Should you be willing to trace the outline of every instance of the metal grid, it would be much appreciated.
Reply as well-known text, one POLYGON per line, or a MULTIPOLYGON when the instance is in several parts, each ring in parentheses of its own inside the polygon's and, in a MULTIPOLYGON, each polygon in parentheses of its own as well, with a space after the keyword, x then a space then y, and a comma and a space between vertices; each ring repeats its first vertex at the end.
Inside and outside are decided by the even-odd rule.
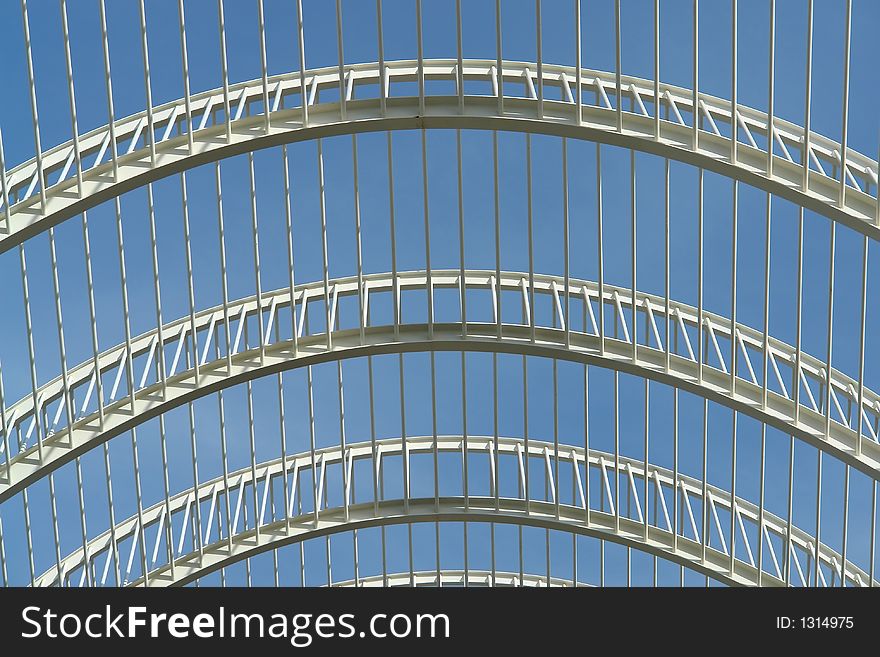
MULTIPOLYGON (((401 523, 463 522, 465 545, 471 521, 555 529, 619 543, 728 584, 874 585, 880 396, 864 384, 868 333, 868 255, 880 222, 876 161, 847 146, 852 0, 846 0, 841 141, 836 142, 810 131, 813 1, 809 0, 804 127, 774 117, 774 32, 771 27, 769 112, 737 103, 737 2, 732 0, 731 98, 716 98, 699 91, 698 3, 694 2, 694 84, 690 90, 660 82, 660 2, 654 3, 654 81, 621 74, 621 2, 615 2, 615 73, 581 68, 581 3, 575 3, 577 66, 552 65, 542 59, 541 2, 535 4, 537 59, 529 64, 501 60, 501 2, 495 11, 496 61, 463 58, 460 2, 456 2, 457 59, 424 59, 420 0, 416 2, 418 59, 384 61, 381 1, 376 6, 380 58, 376 64, 345 64, 340 1, 336 3, 338 66, 307 70, 302 2, 297 0, 299 72, 269 76, 263 3, 258 1, 261 79, 233 85, 229 80, 222 0, 218 3, 223 89, 194 94, 190 91, 184 2, 177 2, 185 97, 153 107, 145 4, 138 5, 146 110, 127 118, 115 117, 105 3, 100 0, 108 125, 79 136, 66 2, 61 2, 72 141, 43 152, 27 2, 21 1, 35 157, 7 171, 3 161, 0 253, 18 248, 31 394, 11 403, 0 389, 3 428, 1 501, 22 500, 31 584, 188 583, 254 554, 356 528, 401 523), (578 448, 528 438, 528 394, 524 402, 524 436, 500 436, 497 361, 501 354, 520 355, 523 381, 535 358, 552 361, 554 404, 558 409, 557 362, 614 371, 614 451, 591 450, 587 436, 578 448), (456 129, 459 270, 432 269, 430 205, 424 203, 425 269, 403 272, 397 268, 392 131, 420 129, 423 197, 428 198, 428 130, 456 129), (399 358, 402 434, 394 441, 346 442, 343 405, 343 360, 375 357, 399 358), (462 391, 466 380, 466 352, 490 352, 493 358, 495 437, 443 436, 437 432, 435 356, 448 351, 461 353, 462 391), (703 397, 702 476, 698 480, 649 462, 649 390, 658 384, 683 391, 703 397), (496 271, 466 268, 461 129, 492 130, 496 271), (357 133, 385 131, 391 217, 391 272, 368 275, 362 262, 357 133), (562 141, 565 263, 562 277, 535 271, 532 135, 554 135, 562 141), (691 306, 670 297, 669 160, 699 167, 698 303, 691 306), (637 290, 636 151, 665 158, 665 296, 637 290), (195 301, 186 172, 208 163, 214 167, 223 304, 201 311, 195 301), (227 473, 226 440, 221 419, 223 478, 204 481, 199 478, 194 402, 216 396, 222 419, 224 389, 246 386, 250 464, 227 473), (357 249, 356 276, 332 277, 322 144, 330 137, 351 134, 357 249), (703 171, 729 176, 733 181, 730 316, 704 308, 703 171), (580 280, 570 274, 568 140, 596 142, 598 281, 580 280), (316 139, 322 278, 296 283, 287 144, 316 139), (261 276, 255 152, 283 144, 288 288, 264 291, 261 276), (100 350, 87 212, 107 201, 114 203, 118 262, 122 280, 124 343, 100 350), (770 334, 771 197, 798 204, 797 339, 792 346, 770 334), (630 149, 631 288, 605 281, 601 144, 630 149), (241 153, 247 157, 255 296, 229 299, 220 162, 241 153), (501 270, 498 131, 525 132, 528 271, 501 270), (763 328, 757 329, 737 320, 738 189, 741 182, 766 193, 763 328), (87 362, 68 363, 55 228, 80 215, 93 355, 87 362), (130 326, 121 196, 146 185, 155 330, 135 337, 130 326), (179 177, 189 314, 169 322, 163 314, 154 182, 179 177), (835 239, 843 230, 855 232, 862 245, 858 373, 834 369, 835 239), (807 354, 801 344, 805 209, 830 220, 826 353, 807 354), (47 234, 61 375, 42 381, 36 364, 46 346, 35 335, 25 245, 47 234), (430 358, 433 436, 407 436, 405 428, 404 354, 424 351, 430 358), (642 377, 644 391, 644 460, 635 463, 619 449, 617 379, 628 374, 642 377), (336 363, 341 440, 334 450, 317 448, 311 373, 321 363, 336 363), (252 384, 271 375, 277 377, 282 455, 279 462, 258 460, 252 384), (787 519, 764 509, 764 446, 768 427, 790 436, 787 519), (760 504, 737 497, 736 423, 740 413, 761 422, 760 504), (286 454, 283 371, 307 371, 310 449, 286 454), (192 489, 172 493, 166 447, 165 415, 184 404, 189 409, 192 489), (731 487, 724 489, 709 484, 708 414, 709 402, 732 409, 731 487), (807 532, 792 521, 796 441, 817 449, 815 528, 807 532), (850 471, 870 479, 870 513, 858 517, 871 528, 867 568, 847 560, 850 471), (89 531, 80 458, 102 446, 110 520, 106 532, 89 531), (54 473, 72 462, 76 470, 81 547, 62 554, 54 473), (116 521, 108 441, 131 435, 136 513, 116 521), (841 549, 822 543, 823 457, 845 468, 841 549), (164 501, 145 505, 140 470, 137 428, 158 417, 164 501), (49 490, 54 567, 41 574, 35 564, 28 490, 45 480, 49 490), (410 456, 424 452, 433 458, 434 498, 410 498, 410 456), (400 457, 404 493, 399 501, 380 496, 382 461, 390 456, 400 457), (461 454, 461 491, 440 496, 439 463, 444 452, 461 454), (489 454, 491 495, 473 496, 468 490, 471 455, 489 454), (518 459, 517 496, 504 497, 495 481, 502 451, 518 459), (373 502, 352 503, 354 462, 361 460, 373 473, 373 502), (435 294, 444 289, 457 294, 458 321, 435 318, 435 294), (408 291, 426 298, 427 322, 405 322, 408 291), (341 470, 342 504, 328 505, 326 472, 334 463, 341 470), (371 305, 380 294, 391 297, 392 322, 372 322, 371 305), (491 320, 470 321, 479 309, 470 298, 487 290, 491 320), (429 82, 454 82, 455 96, 429 94, 429 82), (572 493, 563 503, 559 467, 571 469, 572 493), (501 306, 514 294, 520 321, 506 321, 501 306), (467 83, 489 81, 491 96, 468 95, 467 83), (355 322, 342 319, 341 303, 356 297, 355 322), (535 463, 545 487, 544 498, 532 499, 535 463), (398 97, 396 86, 416 82, 418 94, 398 97), (301 485, 306 472, 310 481, 305 512, 301 485), (590 502, 592 478, 601 498, 590 502), (552 311, 541 316, 538 306, 547 300, 552 311), (521 83, 524 96, 507 92, 521 83)), ((471 585, 468 569, 448 576, 471 585)), ((496 583, 496 570, 474 576, 496 583)), ((443 584, 439 560, 432 582, 443 584)))

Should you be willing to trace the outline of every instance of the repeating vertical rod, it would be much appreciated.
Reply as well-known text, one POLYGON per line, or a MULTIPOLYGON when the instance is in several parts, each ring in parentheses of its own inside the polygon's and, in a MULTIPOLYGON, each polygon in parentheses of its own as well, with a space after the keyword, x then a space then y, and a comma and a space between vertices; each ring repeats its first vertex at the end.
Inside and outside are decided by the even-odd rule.
POLYGON ((659 81, 660 73, 660 0, 655 0, 654 5, 654 136, 655 140, 659 140, 660 136, 660 85, 659 81))
POLYGON ((860 455, 862 449, 863 421, 864 393, 865 387, 864 383, 865 373, 865 345, 867 321, 867 297, 869 244, 867 236, 862 237, 862 270, 859 329, 859 372, 858 376, 857 425, 856 455, 860 455))
POLYGON ((342 9, 341 0, 336 0, 336 25, 337 47, 338 67, 339 89, 339 97, 340 117, 342 121, 346 120, 347 101, 346 84, 344 69, 343 29, 342 9))
POLYGON ((805 95, 804 128, 804 145, 802 158, 803 174, 803 191, 807 192, 809 188, 811 137, 811 107, 812 85, 812 60, 813 38, 813 0, 808 0, 806 43, 806 72, 805 95))
POLYGON ((230 112, 229 81, 225 21, 224 0, 217 0, 218 18, 219 45, 221 69, 220 71, 222 82, 225 130, 227 142, 231 141, 232 137, 231 127, 232 119, 230 112))
POLYGON ((147 199, 152 261, 152 276, 157 332, 157 344, 156 349, 157 353, 157 377, 161 385, 163 398, 165 398, 167 390, 164 331, 162 316, 162 312, 157 235, 153 189, 152 184, 147 184, 147 199))
MULTIPOLYGON (((198 336, 195 317, 195 309, 196 305, 195 298, 192 251, 191 242, 186 171, 180 173, 181 198, 183 223, 185 261, 187 273, 187 296, 189 308, 190 330, 192 342, 192 365, 196 380, 199 380, 200 366, 200 351, 198 345, 198 336)), ((205 338, 210 341, 210 334, 205 338)))
POLYGON ((36 87, 27 4, 27 0, 21 0, 21 11, 22 17, 29 92, 33 134, 34 138, 36 169, 39 186, 41 209, 44 214, 46 210, 45 175, 43 167, 40 129, 36 87))
MULTIPOLYGON (((600 354, 605 355, 605 316, 604 307, 605 303, 604 294, 604 261, 603 221, 602 179, 601 168, 601 145, 597 142, 596 147, 596 190, 597 202, 597 247, 598 277, 598 309, 600 354)), ((588 297, 584 303, 590 303, 588 297)))
POLYGON ((260 41, 261 82, 263 101, 264 129, 267 134, 270 129, 270 109, 268 84, 267 63, 264 4, 263 0, 258 0, 258 22, 260 41))
POLYGON ((618 132, 622 132, 622 95, 621 72, 621 38, 622 34, 621 25, 621 13, 620 0, 615 0, 615 79, 616 105, 615 109, 616 115, 616 127, 618 132))
POLYGON ((536 313, 535 304, 534 263, 534 242, 533 219, 533 193, 531 139, 530 133, 526 133, 525 139, 526 147, 526 165, 527 185, 526 189, 527 199, 527 231, 529 274, 529 314, 528 318, 530 333, 530 339, 533 344, 536 340, 536 332, 535 317, 536 313))
POLYGON ((288 279, 290 302, 291 324, 291 336, 294 358, 298 353, 298 337, 295 286, 295 254, 293 237, 289 163, 286 143, 283 144, 281 153, 282 159, 285 219, 288 279))
POLYGON ((71 129, 73 145, 73 154, 75 165, 75 172, 77 183, 77 194, 82 197, 82 164, 81 159, 74 85, 70 41, 70 35, 66 0, 61 0, 62 33, 65 53, 65 69, 67 81, 69 108, 71 119, 71 129))
POLYGON ((544 118, 543 70, 542 39, 541 0, 536 0, 535 7, 536 37, 536 54, 537 60, 536 64, 537 74, 537 91, 538 113, 539 120, 544 118))
POLYGON ((576 92, 576 98, 575 98, 577 117, 577 125, 581 125, 583 120, 582 103, 582 45, 581 22, 581 0, 574 0, 575 7, 576 55, 576 62, 575 66, 576 76, 575 88, 576 92))
POLYGON ((737 160, 738 129, 737 92, 737 70, 738 44, 737 31, 738 5, 737 0, 731 0, 731 151, 730 158, 732 163, 736 164, 737 160))
POLYGON ((382 0, 376 0, 377 36, 377 43, 379 70, 379 89, 380 109, 382 116, 385 116, 387 107, 386 86, 386 77, 387 73, 385 67, 382 16, 382 0))
POLYGON ((146 17, 145 8, 145 0, 139 0, 139 10, 141 45, 141 50, 143 66, 143 78, 145 90, 146 102, 147 124, 147 134, 149 142, 150 156, 151 165, 155 167, 156 163, 155 132, 152 99, 152 91, 146 17))
POLYGON ((11 232, 10 219, 11 212, 8 188, 8 183, 6 171, 4 150, 3 145, 2 128, 0 128, 0 189, 3 211, 3 220, 5 224, 1 230, 5 233, 11 232))
POLYGON ((837 222, 832 221, 830 226, 831 232, 829 243, 829 271, 828 288, 829 292, 828 301, 826 357, 825 364, 825 394, 824 407, 825 422, 824 430, 825 440, 828 440, 830 433, 832 393, 832 380, 831 376, 833 341, 833 329, 835 281, 835 247, 837 222))
POLYGON ((322 239, 322 251, 323 283, 325 314, 326 342, 328 350, 332 348, 332 335, 329 278, 327 224, 324 164, 322 139, 317 139, 317 157, 319 201, 322 239))
POLYGON ((184 0, 178 0, 178 9, 181 55, 182 74, 184 87, 184 97, 187 126, 187 141, 190 154, 193 150, 193 135, 194 129, 192 121, 191 101, 191 97, 189 73, 189 65, 186 34, 184 0))
POLYGON ((851 26, 852 0, 846 0, 846 7, 844 49, 843 95, 842 104, 842 120, 840 154, 840 170, 839 203, 841 207, 845 207, 846 194, 847 150, 848 123, 849 113, 850 62, 851 50, 851 26))
MULTIPOLYGON (((298 37, 299 62, 300 74, 300 84, 302 119, 303 126, 307 127, 309 123, 308 98, 308 92, 306 88, 306 79, 305 74, 306 70, 305 55, 304 30, 302 0, 297 0, 297 15, 298 37)), ((381 61, 381 40, 380 42, 380 63, 381 61)), ((381 19, 379 23, 381 33, 381 19)), ((384 85, 380 85, 380 90, 383 86, 384 85)), ((381 3, 381 0, 376 1, 381 3)), ((384 76, 384 66, 383 71, 384 76)))
MULTIPOLYGON (((248 155, 251 226, 256 298, 256 316, 258 328, 260 362, 264 364, 266 347, 266 340, 265 329, 262 317, 262 289, 258 221, 256 183, 254 156, 252 151, 248 155)), ((328 308, 328 348, 329 344, 329 306, 328 308)), ((323 197, 323 177, 321 183, 321 192, 323 197)), ((326 276, 326 263, 325 265, 325 278, 326 276)), ((243 321, 247 318, 242 317, 243 321)))
POLYGON ((425 128, 421 130, 422 189, 425 247, 425 260, 427 295, 427 318, 429 339, 433 338, 434 323, 433 279, 431 261, 431 234, 429 214, 429 193, 427 154, 427 136, 425 128))
POLYGON ((693 0, 693 74, 692 97, 693 127, 693 145, 694 151, 699 151, 699 132, 700 120, 699 93, 698 89, 699 85, 699 0, 693 0))

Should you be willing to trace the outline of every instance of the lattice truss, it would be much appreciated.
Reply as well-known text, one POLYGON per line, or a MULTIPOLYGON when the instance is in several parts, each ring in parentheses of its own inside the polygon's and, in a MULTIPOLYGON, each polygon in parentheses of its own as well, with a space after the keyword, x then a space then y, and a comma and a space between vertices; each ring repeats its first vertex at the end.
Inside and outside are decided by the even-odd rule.
POLYGON ((499 586, 677 585, 874 586, 880 453, 880 321, 878 148, 876 40, 880 11, 870 0, 684 2, 343 1, 294 0, 53 3, 23 0, 0 8, 4 87, 0 144, 0 576, 4 585, 65 586, 217 584, 499 586))

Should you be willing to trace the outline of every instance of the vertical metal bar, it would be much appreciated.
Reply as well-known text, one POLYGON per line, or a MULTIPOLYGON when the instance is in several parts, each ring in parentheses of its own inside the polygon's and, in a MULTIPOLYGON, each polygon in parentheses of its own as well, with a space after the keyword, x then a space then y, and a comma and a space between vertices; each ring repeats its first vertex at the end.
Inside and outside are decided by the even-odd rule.
MULTIPOLYGON (((282 147, 283 183, 285 200, 284 205, 285 213, 286 244, 288 260, 288 277, 290 301, 291 325, 291 335, 294 357, 298 356, 298 339, 295 286, 295 258, 292 223, 292 213, 290 193, 290 182, 289 163, 286 143, 282 147)), ((305 311, 304 307, 301 312, 305 311)))
POLYGON ((538 118, 543 120, 544 114, 543 72, 542 41, 541 0, 536 0, 535 6, 536 26, 536 52, 537 60, 536 64, 537 72, 537 90, 538 118))
POLYGON ((429 211, 427 151, 427 142, 426 131, 423 127, 421 131, 422 182, 424 226, 427 297, 428 338, 432 340, 434 331, 433 284, 431 261, 431 234, 429 216, 429 211))
POLYGON ((496 43, 496 65, 497 87, 497 92, 498 114, 502 116, 504 112, 503 103, 504 94, 503 89, 502 47, 501 9, 501 0, 496 0, 495 5, 495 21, 496 43))
MULTIPOLYGON (((459 109, 460 114, 464 114, 464 92, 465 94, 464 83, 465 79, 464 74, 463 58, 462 35, 461 0, 456 0, 456 35, 457 57, 457 90, 459 109)), ((467 586, 467 575, 465 578, 465 586, 467 586)), ((468 533, 465 528, 465 535, 468 533)))
POLYGON ((737 0, 731 0, 731 153, 730 157, 732 163, 736 164, 737 160, 738 127, 737 94, 737 63, 738 54, 737 23, 738 5, 737 0))
POLYGON ((147 131, 149 138, 149 146, 150 152, 151 164, 154 168, 156 163, 155 134, 152 101, 152 95, 146 19, 144 0, 139 0, 139 10, 141 41, 141 46, 143 66, 143 78, 144 82, 146 99, 147 131))
POLYGON ((847 557, 848 535, 849 515, 850 503, 849 505, 850 487, 850 476, 851 466, 847 464, 845 467, 844 488, 844 511, 843 518, 841 560, 841 576, 840 587, 846 587, 846 571, 847 557))
POLYGON ((868 236, 862 236, 862 272, 859 329, 859 364, 857 410, 857 418, 856 455, 860 457, 862 449, 862 435, 864 399, 865 341, 867 321, 866 313, 867 309, 868 256, 869 250, 868 236))
MULTIPOLYGON (((497 132, 493 130, 492 135, 493 169, 493 197, 495 252, 495 287, 494 292, 496 331, 496 337, 500 340, 502 336, 502 302, 501 279, 501 249, 500 226, 500 202, 498 145, 497 132)), ((498 357, 493 352, 493 361, 498 357)))
POLYGON ((382 0, 376 0, 377 36, 377 43, 379 70, 379 89, 380 111, 382 116, 385 116, 387 107, 386 88, 386 72, 384 56, 384 47, 382 17, 382 0))
POLYGON ((699 130, 700 120, 699 93, 698 89, 699 85, 699 0, 693 0, 693 85, 692 100, 693 122, 693 147, 694 151, 699 151, 699 130))
POLYGON ((664 339, 666 343, 664 369, 668 374, 670 367, 670 358, 672 341, 671 336, 671 327, 674 331, 674 326, 671 322, 671 274, 670 251, 670 195, 669 191, 670 185, 670 163, 667 157, 664 165, 665 173, 664 212, 664 264, 665 268, 664 277, 665 294, 664 321, 665 328, 664 333, 664 339))
POLYGON ((184 88, 184 97, 187 126, 187 138, 189 150, 191 154, 193 150, 193 133, 194 131, 192 119, 190 82, 185 20, 184 0, 178 0, 178 10, 180 37, 182 73, 184 88))
POLYGON ((576 125, 581 125, 583 120, 582 103, 582 46, 581 23, 581 4, 580 0, 574 0, 575 8, 576 51, 576 63, 575 67, 576 77, 576 98, 575 98, 577 117, 576 125))
POLYGON ((852 0, 846 0, 846 6, 844 54, 843 93, 841 141, 840 148, 840 172, 839 205, 845 208, 846 200, 847 143, 848 129, 850 72, 851 28, 852 0))
POLYGON ((456 129, 457 187, 459 247, 459 295, 462 338, 467 338, 467 289, 465 273, 465 233, 464 222, 462 156, 461 131, 456 129))
POLYGON ((793 548, 791 540, 793 523, 792 515, 793 511, 794 460, 795 453, 794 448, 794 437, 789 435, 789 461, 788 484, 787 511, 787 516, 784 553, 786 558, 784 566, 784 578, 786 586, 790 586, 791 582, 791 563, 793 548))
POLYGON ((105 0, 100 0, 99 7, 102 37, 103 69, 107 104, 108 126, 110 138, 110 145, 111 159, 113 167, 113 176, 114 180, 118 180, 118 152, 115 131, 115 114, 112 85, 109 46, 106 13, 105 0))
POLYGON ((616 105, 615 109, 616 115, 616 126, 618 132, 622 132, 622 95, 621 72, 621 38, 622 34, 621 25, 621 15, 620 0, 615 0, 615 73, 616 95, 616 105))
MULTIPOLYGON (((231 129, 232 118, 230 112, 229 82, 225 22, 224 4, 224 0, 217 0, 218 16, 218 23, 220 50, 221 74, 223 93, 223 98, 225 125, 225 129, 227 142, 231 141, 232 136, 231 129)), ((305 98, 304 92, 302 97, 305 98)))
POLYGON ((614 415, 613 422, 614 444, 614 528, 615 534, 619 534, 620 530, 620 497, 619 490, 620 468, 620 426, 619 409, 619 370, 614 370, 613 399, 614 415))
POLYGON ((801 383, 800 379, 801 365, 802 316, 803 304, 803 263, 804 241, 804 207, 798 207, 798 245, 797 268, 796 315, 795 369, 793 378, 794 422, 798 423, 800 412, 800 397, 801 383))
MULTIPOLYGON (((632 343, 632 358, 634 364, 638 362, 638 333, 637 310, 638 305, 637 298, 637 220, 636 197, 636 162, 634 149, 630 149, 630 168, 631 178, 630 182, 631 228, 631 319, 632 329, 631 333, 632 343)), ((626 318, 621 318, 623 322, 626 318)))
POLYGON ((736 394, 736 383, 739 355, 739 350, 737 346, 737 309, 738 233, 738 201, 739 181, 733 180, 733 189, 732 228, 731 252, 732 256, 731 265, 731 329, 730 356, 731 360, 730 381, 730 390, 733 398, 736 394))
POLYGON ((829 281, 828 285, 829 295, 827 323, 827 347, 825 367, 825 406, 824 410, 825 420, 824 434, 826 442, 830 436, 832 381, 831 375, 832 365, 833 331, 833 316, 835 277, 835 249, 837 222, 831 220, 831 231, 829 247, 829 281))
POLYGON ((418 99, 419 101, 419 115, 424 117, 425 111, 425 98, 426 92, 425 88, 424 65, 423 43, 422 22, 422 0, 416 0, 416 14, 417 54, 418 99))
MULTIPOLYGON (((230 334, 230 328, 226 250, 222 187, 221 164, 219 160, 215 163, 215 184, 217 203, 218 231, 220 272, 225 341, 225 352, 227 375, 232 373, 232 348, 230 334)), ((219 340, 215 342, 219 352, 219 340)))
MULTIPOLYGON (((265 132, 268 133, 270 129, 270 110, 268 86, 266 45, 265 26, 264 5, 263 0, 258 0, 258 21, 260 40, 261 78, 262 84, 264 127, 265 132)), ((256 482, 253 483, 256 491, 256 482)))
MULTIPOLYGON (((2 128, 0 128, 0 190, 3 210, 4 208, 3 218, 5 225, 2 230, 8 234, 12 229, 10 223, 11 210, 8 189, 8 184, 6 171, 4 150, 3 145, 2 128)), ((4 578, 4 586, 6 581, 4 578)))
MULTIPOLYGON (((776 0, 770 0, 769 33, 769 57, 768 74, 769 78, 768 91, 767 143, 767 163, 766 167, 768 179, 773 177, 774 131, 775 71, 775 51, 776 47, 775 42, 776 18, 776 0)), ((765 356, 765 368, 766 366, 766 354, 765 356)))
POLYGON ((394 334, 395 341, 399 339, 400 323, 400 287, 398 279, 396 251, 395 201, 393 167, 393 144, 391 131, 386 131, 388 173, 389 206, 390 240, 390 249, 392 276, 392 303, 394 334))
POLYGON ((655 0, 654 3, 654 136, 655 140, 659 140, 660 136, 660 93, 659 89, 660 85, 659 81, 660 73, 660 0, 655 0))
MULTIPOLYGON (((190 445, 193 457, 192 460, 192 473, 194 485, 194 518, 195 524, 198 529, 193 535, 193 547, 198 552, 200 564, 202 562, 204 546, 201 532, 202 524, 201 507, 198 494, 200 483, 198 464, 198 454, 195 427, 195 420, 194 403, 188 402, 188 413, 190 436, 190 445)), ((170 511, 169 513, 169 528, 170 526, 170 511)))
POLYGON ((323 278, 325 314, 326 342, 328 351, 332 348, 332 328, 330 324, 331 309, 330 308, 329 275, 326 204, 325 195, 325 180, 322 141, 319 137, 317 141, 317 161, 318 171, 320 215, 322 236, 323 278))
MULTIPOLYGON (((186 171, 180 173, 181 194, 184 235, 184 248, 187 273, 187 287, 190 321, 190 330, 192 341, 192 350, 193 356, 192 365, 196 381, 198 382, 200 371, 200 351, 198 345, 198 336, 195 315, 195 299, 193 273, 193 266, 189 218, 189 212, 187 192, 186 171)), ((210 340, 212 336, 208 335, 205 339, 210 340)))
POLYGON ((65 69, 67 80, 68 97, 71 120, 71 128, 77 185, 77 194, 82 197, 82 163, 81 159, 76 106, 70 42, 70 36, 66 0, 61 0, 62 33, 65 53, 65 69))
POLYGON ((158 378, 161 384, 162 396, 166 398, 167 388, 166 374, 164 330, 162 316, 161 295, 158 262, 157 234, 155 216, 155 208, 152 184, 147 184, 147 195, 152 263, 153 287, 158 341, 157 346, 158 356, 157 360, 158 372, 158 378))
POLYGON ((817 482, 816 505, 816 515, 815 556, 813 565, 814 571, 813 586, 819 587, 819 578, 820 566, 819 549, 821 542, 821 510, 822 488, 822 468, 823 452, 821 449, 817 451, 817 482))
POLYGON ((336 26, 337 44, 338 66, 339 88, 339 99, 340 117, 342 121, 346 120, 347 101, 346 84, 344 68, 344 51, 343 47, 342 12, 341 0, 336 0, 336 26))
POLYGON ((701 505, 701 562, 705 564, 706 556, 706 551, 708 543, 708 491, 708 403, 708 399, 703 398, 702 446, 702 482, 701 505))
POLYGON ((698 381, 702 384, 703 378, 704 355, 703 342, 703 272, 704 268, 703 247, 704 218, 703 214, 704 172, 702 168, 699 169, 698 194, 698 243, 697 247, 698 257, 698 269, 697 292, 698 299, 697 320, 697 339, 698 381))
POLYGON ((525 137, 526 145, 527 205, 527 230, 529 273, 529 315, 528 319, 530 331, 530 339, 533 344, 536 340, 536 332, 535 317, 536 313, 535 302, 534 263, 534 245, 533 212, 532 167, 531 140, 531 134, 527 132, 525 137))
MULTIPOLYGON (((297 15, 300 81, 301 102, 302 114, 302 122, 304 127, 307 127, 309 123, 308 102, 308 93, 306 88, 305 65, 304 25, 303 21, 302 0, 297 0, 297 15)), ((380 43, 380 59, 381 57, 381 41, 380 43)), ((379 23, 381 33, 381 19, 379 23)), ((379 86, 381 91, 382 85, 379 86)), ((376 1, 381 3, 381 0, 376 1)))
MULTIPOLYGON (((564 321, 565 343, 566 349, 570 348, 571 319, 570 314, 570 234, 569 199, 568 154, 568 141, 563 136, 562 143, 562 171, 563 193, 563 243, 564 291, 564 321)), ((590 302, 585 298, 585 303, 590 302)))
MULTIPOLYGON (((266 339, 264 323, 262 317, 262 291, 260 257, 258 224, 256 182, 253 151, 248 153, 251 229, 253 251, 256 299, 256 316, 258 327, 258 334, 260 343, 259 352, 261 366, 265 361, 266 339)), ((323 178, 321 178, 321 193, 323 198, 323 178)), ((328 307, 328 319, 329 317, 329 305, 328 307)), ((242 321, 247 319, 243 316, 242 321)), ((328 325, 328 336, 330 330, 328 325)))
POLYGON ((37 442, 38 458, 41 464, 43 461, 43 429, 41 401, 37 395, 38 383, 36 364, 36 356, 34 343, 33 328, 25 251, 24 244, 19 244, 19 256, 25 318, 26 335, 28 346, 28 363, 32 389, 31 393, 37 442))
POLYGON ((811 110, 812 80, 812 59, 813 37, 813 0, 808 0, 807 20, 806 67, 805 102, 804 127, 803 174, 803 191, 807 192, 809 188, 810 160, 809 155, 811 148, 810 128, 811 110))
MULTIPOLYGON (((604 269, 603 216, 601 158, 601 146, 597 141, 596 146, 596 162, 597 216, 598 286, 598 307, 600 355, 605 355, 605 316, 604 307, 605 303, 604 292, 604 269)), ((585 297, 585 303, 589 303, 589 299, 585 297)))
MULTIPOLYGON (((766 423, 762 423, 761 428, 761 434, 759 488, 758 524, 757 575, 757 584, 760 588, 763 584, 763 557, 764 535, 765 483, 766 443, 766 423)), ((749 540, 745 536, 744 540, 749 540)))
POLYGON ((648 508, 649 472, 650 405, 650 380, 646 377, 644 381, 645 386, 644 399, 644 461, 643 482, 644 486, 643 497, 643 508, 644 532, 643 537, 646 544, 648 540, 648 529, 649 519, 648 508))
POLYGON ((43 166, 42 152, 35 78, 27 5, 27 0, 21 0, 21 8, 26 58, 32 125, 35 147, 35 158, 39 187, 41 207, 42 212, 46 213, 46 195, 45 191, 46 183, 43 166))
POLYGON ((737 422, 738 412, 734 409, 733 414, 731 438, 731 486, 730 509, 731 514, 729 532, 729 547, 730 551, 729 560, 729 573, 732 578, 735 573, 736 535, 736 511, 737 507, 736 492, 737 462, 737 422))
MULTIPOLYGON (((164 517, 160 522, 164 524, 166 544, 167 556, 169 563, 171 576, 174 580, 176 567, 174 556, 174 543, 173 538, 170 499, 168 464, 166 431, 165 428, 165 414, 159 416, 159 423, 160 445, 162 463, 163 479, 164 507, 164 517)), ((198 491, 198 482, 195 482, 195 490, 198 491)), ((159 539, 159 534, 157 531, 157 547, 159 539)), ((181 527, 181 534, 186 530, 181 527)))

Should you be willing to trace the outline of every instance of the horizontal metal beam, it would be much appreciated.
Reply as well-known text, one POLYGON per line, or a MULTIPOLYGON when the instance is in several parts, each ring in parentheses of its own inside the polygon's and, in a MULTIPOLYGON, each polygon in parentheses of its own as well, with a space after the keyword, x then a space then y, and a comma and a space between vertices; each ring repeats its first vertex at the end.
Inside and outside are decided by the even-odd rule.
MULTIPOLYGON (((583 70, 578 83, 576 68, 543 64, 541 81, 536 80, 535 63, 502 62, 503 112, 494 97, 466 95, 462 104, 457 96, 359 98, 358 90, 419 80, 420 66, 414 61, 387 62, 384 79, 376 62, 273 76, 267 83, 276 99, 268 117, 249 114, 248 108, 262 102, 264 87, 262 79, 231 86, 231 126, 219 111, 224 105, 224 94, 219 89, 192 96, 189 103, 195 131, 188 134, 186 98, 151 109, 154 142, 145 135, 147 112, 128 117, 78 138, 79 167, 70 166, 74 141, 43 153, 39 171, 35 160, 10 170, 8 177, 12 208, 0 231, 0 254, 69 217, 132 189, 201 164, 276 145, 336 135, 374 131, 442 128, 503 130, 554 135, 615 145, 678 160, 737 179, 803 206, 878 240, 878 197, 868 192, 877 185, 877 162, 848 148, 845 159, 848 173, 843 189, 833 173, 840 160, 840 145, 811 132, 807 152, 802 128, 773 116, 772 133, 764 112, 737 105, 737 123, 753 135, 764 135, 764 144, 783 143, 786 157, 770 157, 750 140, 737 143, 735 162, 731 157, 731 140, 716 129, 719 123, 732 123, 730 102, 699 93, 696 112, 715 128, 701 132, 695 146, 692 130, 681 117, 681 111, 693 113, 694 95, 687 89, 660 84, 660 97, 670 119, 660 121, 660 133, 656 136, 654 118, 639 111, 621 111, 622 126, 617 128, 617 111, 604 101, 617 82, 613 73, 583 70), (542 89, 560 86, 562 101, 505 95, 528 81, 542 89), (339 90, 340 74, 350 78, 353 90, 352 100, 321 102, 321 90, 339 90), (580 118, 571 96, 572 84, 583 100, 594 96, 594 103, 582 103, 580 118), (118 172, 107 158, 110 136, 116 140, 118 172), (302 110, 289 99, 313 99, 305 125, 302 110), (804 188, 804 159, 816 163, 804 188), (38 189, 37 179, 46 179, 47 190, 38 189), (72 173, 82 170, 82 185, 72 173)), ((497 83, 496 61, 464 60, 461 80, 497 83)), ((622 75, 622 94, 631 96, 635 107, 654 97, 654 82, 622 75)), ((457 60, 425 60, 423 69, 425 79, 458 82, 457 60)))

